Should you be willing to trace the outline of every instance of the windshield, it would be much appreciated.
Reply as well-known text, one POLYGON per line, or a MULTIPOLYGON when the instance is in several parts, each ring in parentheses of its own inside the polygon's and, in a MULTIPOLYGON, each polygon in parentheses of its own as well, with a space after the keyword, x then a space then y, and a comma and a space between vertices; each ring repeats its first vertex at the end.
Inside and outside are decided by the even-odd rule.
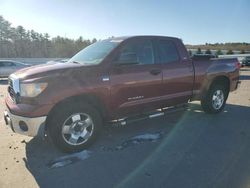
POLYGON ((79 52, 68 61, 82 64, 89 64, 93 65, 98 64, 116 47, 119 43, 120 42, 109 40, 105 40, 103 41, 97 42, 85 48, 79 52))

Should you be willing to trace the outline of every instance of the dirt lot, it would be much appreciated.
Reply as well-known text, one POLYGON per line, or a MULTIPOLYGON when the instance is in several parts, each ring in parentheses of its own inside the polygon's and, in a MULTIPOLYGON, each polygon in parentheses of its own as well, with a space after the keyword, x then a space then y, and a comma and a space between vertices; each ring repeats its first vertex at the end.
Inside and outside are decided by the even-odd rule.
MULTIPOLYGON (((123 187, 198 187, 250 187, 250 87, 250 68, 244 68, 241 72, 241 87, 235 92, 231 93, 224 111, 217 115, 208 115, 204 113, 196 102, 189 105, 188 110, 168 115, 164 117, 140 122, 121 127, 106 127, 97 142, 88 150, 75 155, 66 155, 60 152, 49 142, 36 138, 30 138, 12 133, 10 129, 5 126, 3 117, 0 117, 0 187, 26 187, 123 187)), ((0 80, 0 114, 3 114, 7 83, 0 80)))

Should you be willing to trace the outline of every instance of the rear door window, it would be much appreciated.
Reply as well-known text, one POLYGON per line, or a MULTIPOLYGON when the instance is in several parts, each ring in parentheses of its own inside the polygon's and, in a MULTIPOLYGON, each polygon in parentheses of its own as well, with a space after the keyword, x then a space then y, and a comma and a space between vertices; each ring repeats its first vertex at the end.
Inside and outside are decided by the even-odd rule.
POLYGON ((179 61, 180 57, 179 59, 179 54, 177 49, 175 43, 169 40, 161 40, 158 42, 158 46, 160 58, 161 63, 165 64, 166 63, 175 62, 179 61))

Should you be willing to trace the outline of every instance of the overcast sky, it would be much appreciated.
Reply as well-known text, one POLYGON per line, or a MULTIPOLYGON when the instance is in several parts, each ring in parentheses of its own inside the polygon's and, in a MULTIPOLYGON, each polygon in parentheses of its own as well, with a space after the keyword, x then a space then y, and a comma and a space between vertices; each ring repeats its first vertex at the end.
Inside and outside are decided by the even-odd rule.
POLYGON ((0 0, 0 14, 6 19, 11 22, 13 26, 21 25, 28 29, 32 29, 41 33, 48 33, 53 37, 58 35, 73 38, 79 38, 77 37, 103 39, 112 36, 143 35, 158 35, 175 36, 183 39, 186 44, 199 44, 207 42, 213 43, 218 42, 250 42, 250 0, 208 0, 204 1, 200 0, 174 0, 170 1, 166 0, 73 0, 16 0, 0 0))

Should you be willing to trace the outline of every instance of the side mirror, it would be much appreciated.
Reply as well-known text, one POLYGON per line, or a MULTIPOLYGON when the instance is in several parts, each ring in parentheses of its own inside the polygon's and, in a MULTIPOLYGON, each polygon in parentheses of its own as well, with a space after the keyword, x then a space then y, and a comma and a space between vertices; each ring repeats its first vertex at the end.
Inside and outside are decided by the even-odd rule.
POLYGON ((138 57, 136 53, 121 53, 117 62, 116 63, 116 64, 121 65, 128 65, 135 64, 139 64, 138 57))

